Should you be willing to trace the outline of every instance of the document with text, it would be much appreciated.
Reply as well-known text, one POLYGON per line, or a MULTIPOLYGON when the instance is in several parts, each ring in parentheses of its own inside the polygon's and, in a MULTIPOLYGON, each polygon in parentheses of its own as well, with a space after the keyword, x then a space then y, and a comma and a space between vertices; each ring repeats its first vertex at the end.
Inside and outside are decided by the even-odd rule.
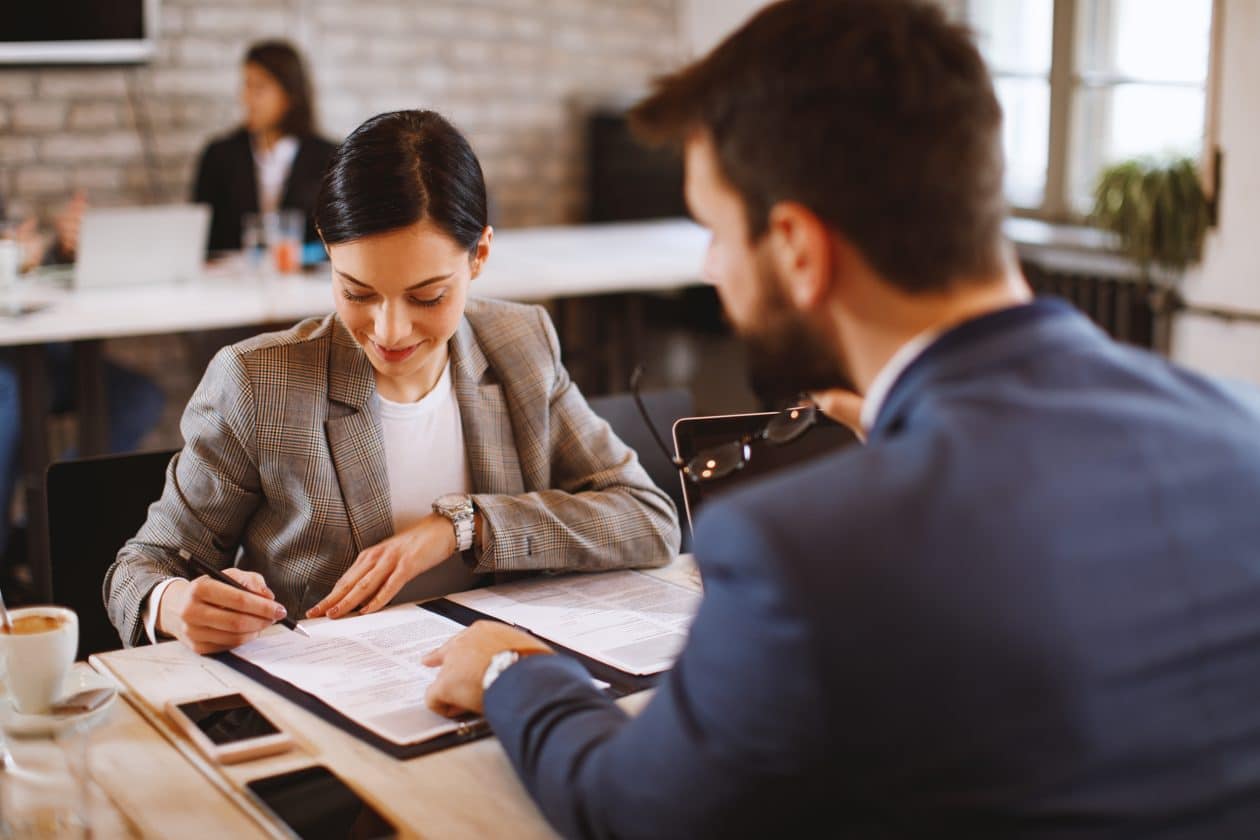
POLYGON ((423 697, 439 670, 420 665, 423 656, 465 628, 459 623, 408 604, 378 612, 339 620, 302 622, 311 638, 279 628, 233 650, 234 654, 303 690, 372 732, 397 744, 418 743, 459 729, 461 724, 429 710, 423 697))
POLYGON ((633 675, 645 676, 669 669, 682 648, 702 597, 700 592, 654 576, 633 570, 530 579, 446 596, 449 601, 519 627, 547 640, 633 675))

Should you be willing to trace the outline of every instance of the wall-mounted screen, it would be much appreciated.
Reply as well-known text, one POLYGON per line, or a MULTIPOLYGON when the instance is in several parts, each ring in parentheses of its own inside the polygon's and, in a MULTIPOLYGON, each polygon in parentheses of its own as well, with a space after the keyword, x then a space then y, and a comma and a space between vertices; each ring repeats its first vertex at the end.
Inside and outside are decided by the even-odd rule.
POLYGON ((36 0, 7 4, 0 21, 0 64, 85 64, 140 63, 149 60, 154 54, 157 29, 158 0, 36 0))

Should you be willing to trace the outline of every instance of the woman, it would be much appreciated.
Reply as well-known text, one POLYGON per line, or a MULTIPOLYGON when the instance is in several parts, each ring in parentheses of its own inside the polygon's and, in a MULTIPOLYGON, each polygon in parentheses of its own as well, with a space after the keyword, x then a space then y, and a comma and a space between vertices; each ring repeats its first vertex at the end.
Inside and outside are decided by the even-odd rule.
POLYGON ((464 138, 437 113, 410 111, 379 115, 360 126, 334 154, 314 211, 331 262, 336 313, 226 348, 215 357, 183 417, 184 450, 170 464, 166 489, 137 536, 121 550, 104 583, 110 617, 128 645, 167 633, 204 653, 247 641, 284 614, 341 617, 356 609, 376 610, 398 597, 417 599, 469 588, 493 573, 541 569, 592 570, 664 564, 678 550, 679 530, 672 502, 650 482, 634 455, 589 408, 560 363, 558 342, 544 309, 468 298, 471 285, 490 257, 493 232, 486 222, 486 194, 480 165, 464 138), (180 548, 218 564, 256 593, 244 593, 207 578, 188 582, 180 548))
POLYGON ((289 209, 299 209, 307 221, 306 242, 318 240, 311 213, 322 176, 335 145, 317 135, 311 89, 302 59, 292 46, 282 41, 269 41, 251 45, 244 58, 241 98, 245 123, 232 133, 209 144, 202 154, 192 201, 211 205, 212 219, 208 247, 211 252, 240 250, 242 242, 242 223, 244 214, 289 209))

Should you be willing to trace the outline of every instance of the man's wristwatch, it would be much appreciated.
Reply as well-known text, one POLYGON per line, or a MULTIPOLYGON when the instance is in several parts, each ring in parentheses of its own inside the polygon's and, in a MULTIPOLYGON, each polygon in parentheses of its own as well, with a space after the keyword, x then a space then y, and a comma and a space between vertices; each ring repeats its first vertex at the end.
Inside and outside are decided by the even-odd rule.
POLYGON ((493 655, 484 673, 482 680, 483 692, 489 689, 495 680, 508 668, 520 660, 520 653, 514 650, 506 650, 493 655))
POLYGON ((471 496, 464 494, 446 494, 435 500, 433 504, 433 511, 451 521, 454 528, 457 541, 457 550, 462 553, 472 547, 474 535, 474 508, 471 496))

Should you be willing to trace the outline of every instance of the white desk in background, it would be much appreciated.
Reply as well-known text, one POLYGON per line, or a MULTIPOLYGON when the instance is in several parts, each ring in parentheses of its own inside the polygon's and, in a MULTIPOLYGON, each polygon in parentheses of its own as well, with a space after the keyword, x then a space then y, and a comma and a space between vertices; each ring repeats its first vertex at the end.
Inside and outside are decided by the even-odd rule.
MULTIPOLYGON (((21 317, 0 319, 0 347, 161 334, 259 324, 288 323, 332 311, 331 278, 325 267, 316 273, 282 277, 253 274, 237 261, 224 266, 211 266, 197 281, 166 285, 125 286, 79 290, 34 285, 21 291, 21 302, 46 305, 44 309, 21 317)), ((699 284, 707 233, 688 220, 663 221, 506 230, 496 233, 489 263, 470 289, 474 296, 526 301, 671 290, 699 284)))
MULTIPOLYGON (((44 475, 49 463, 49 442, 45 425, 48 391, 42 345, 54 342, 73 342, 78 372, 79 452, 85 456, 104 452, 107 435, 106 397, 100 373, 104 339, 187 332, 251 325, 289 325, 303 318, 327 314, 333 307, 331 280, 326 268, 315 275, 260 277, 240 264, 210 267, 198 281, 170 285, 128 286, 81 290, 27 284, 20 292, 20 302, 45 306, 32 314, 0 319, 0 347, 16 347, 22 391, 24 469, 28 508, 28 551, 38 593, 46 599, 50 594, 46 514, 44 510, 44 475)), ((471 289, 476 296, 528 301, 672 290, 699 284, 707 233, 689 220, 669 220, 504 230, 496 233, 490 261, 471 289)))

